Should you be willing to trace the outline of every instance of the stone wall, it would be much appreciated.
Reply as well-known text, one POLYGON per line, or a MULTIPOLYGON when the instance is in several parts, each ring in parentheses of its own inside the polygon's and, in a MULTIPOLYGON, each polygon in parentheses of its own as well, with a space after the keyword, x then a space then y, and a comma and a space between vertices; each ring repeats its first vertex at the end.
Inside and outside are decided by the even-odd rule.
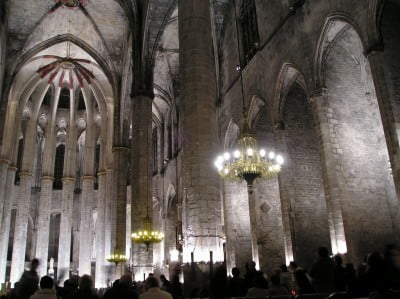
POLYGON ((283 118, 285 126, 284 131, 287 152, 286 161, 284 166, 285 178, 281 180, 282 188, 288 188, 290 197, 281 200, 289 200, 292 208, 293 229, 294 257, 301 265, 309 267, 316 257, 317 248, 321 246, 330 247, 328 221, 323 180, 322 178, 321 163, 318 148, 318 141, 316 136, 311 108, 304 91, 296 82, 287 95, 283 112, 283 118))

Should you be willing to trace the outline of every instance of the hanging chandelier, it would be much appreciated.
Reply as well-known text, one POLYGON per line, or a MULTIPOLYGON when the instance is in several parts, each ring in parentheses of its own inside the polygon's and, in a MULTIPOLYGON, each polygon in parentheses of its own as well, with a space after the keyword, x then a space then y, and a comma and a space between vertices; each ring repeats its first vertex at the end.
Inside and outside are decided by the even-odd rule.
POLYGON ((266 179, 270 179, 276 176, 280 171, 284 160, 282 156, 271 151, 267 153, 266 149, 259 149, 257 140, 249 132, 248 126, 244 125, 244 129, 242 134, 237 142, 236 148, 231 152, 226 152, 218 156, 215 162, 215 165, 221 177, 228 180, 245 180, 247 184, 249 193, 253 193, 253 183, 256 178, 266 179))
POLYGON ((138 231, 134 233, 132 233, 132 239, 135 243, 139 243, 146 244, 147 250, 149 249, 149 245, 154 243, 158 243, 162 241, 164 238, 164 233, 154 230, 152 230, 152 227, 150 219, 148 213, 147 214, 143 223, 143 229, 138 231))
MULTIPOLYGON (((259 149, 257 139, 251 134, 246 115, 246 108, 244 96, 244 88, 241 61, 242 63, 239 39, 237 38, 237 45, 239 60, 239 65, 236 66, 236 71, 238 71, 240 80, 242 101, 243 117, 243 129, 233 152, 226 152, 218 156, 215 162, 215 165, 221 177, 228 180, 244 180, 246 181, 249 194, 253 193, 253 188, 254 180, 258 178, 263 179, 270 179, 276 176, 280 171, 284 160, 282 156, 271 151, 267 153, 266 149, 259 149)), ((239 38, 238 19, 236 13, 236 0, 233 0, 235 16, 237 36, 239 38)))
POLYGON ((126 262, 127 260, 126 256, 117 248, 115 248, 113 253, 108 257, 107 258, 106 260, 111 263, 115 263, 115 265, 118 265, 119 263, 126 262))

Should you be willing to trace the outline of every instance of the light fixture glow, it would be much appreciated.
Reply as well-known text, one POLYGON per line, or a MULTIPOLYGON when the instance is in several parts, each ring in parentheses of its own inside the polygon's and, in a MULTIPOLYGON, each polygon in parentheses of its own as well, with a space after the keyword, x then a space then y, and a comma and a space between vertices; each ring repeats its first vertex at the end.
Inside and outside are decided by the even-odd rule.
POLYGON ((230 158, 230 153, 226 152, 225 154, 224 152, 224 158, 225 160, 229 160, 230 158))
POLYGON ((281 155, 277 155, 276 158, 276 162, 280 165, 282 165, 284 162, 284 160, 282 156, 281 155))
POLYGON ((269 152, 269 157, 271 160, 275 158, 275 153, 273 152, 269 152))

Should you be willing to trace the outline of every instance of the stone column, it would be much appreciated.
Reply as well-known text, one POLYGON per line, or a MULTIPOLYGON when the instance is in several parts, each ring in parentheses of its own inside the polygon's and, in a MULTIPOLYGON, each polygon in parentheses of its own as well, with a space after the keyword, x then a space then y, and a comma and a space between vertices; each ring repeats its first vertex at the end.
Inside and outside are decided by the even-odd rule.
POLYGON ((183 186, 185 193, 183 200, 183 221, 185 244, 183 253, 185 262, 190 262, 192 252, 195 261, 209 261, 212 250, 213 261, 223 261, 223 254, 221 232, 221 209, 219 189, 220 187, 218 174, 213 167, 213 160, 218 151, 218 131, 216 111, 216 83, 215 64, 211 30, 210 7, 210 0, 179 0, 179 29, 181 90, 182 106, 182 122, 183 140, 182 154, 183 186))
MULTIPOLYGON (((152 145, 152 97, 149 92, 149 95, 138 95, 133 99, 132 112, 132 136, 131 161, 131 166, 132 172, 131 177, 132 207, 131 228, 133 232, 138 230, 143 229, 143 221, 146 216, 146 207, 149 206, 149 217, 153 216, 152 189, 152 157, 151 153, 152 145)), ((147 252, 146 245, 133 243, 132 247, 134 271, 137 273, 136 279, 140 280, 143 279, 143 274, 153 272, 152 266, 153 262, 152 245, 147 252)))
MULTIPOLYGON (((284 236, 284 246, 285 250, 286 264, 289 264, 289 262, 294 260, 294 234, 293 215, 290 200, 290 193, 291 191, 288 185, 283 183, 288 180, 288 175, 287 170, 284 166, 278 178, 281 203, 282 220, 284 236)), ((284 122, 276 122, 274 125, 274 134, 276 146, 277 151, 281 153, 286 153, 286 146, 284 132, 284 122)))
POLYGON ((54 99, 52 107, 52 113, 49 126, 46 132, 45 139, 43 158, 41 185, 39 201, 39 206, 37 222, 38 231, 37 229, 36 252, 35 250, 36 256, 40 261, 38 269, 38 273, 40 277, 47 274, 48 253, 49 239, 50 225, 51 207, 53 190, 55 155, 56 142, 55 129, 55 120, 56 108, 55 104, 58 103, 58 99, 54 99))
POLYGON ((106 287, 105 274, 105 267, 106 258, 104 248, 105 250, 105 228, 106 192, 106 184, 107 174, 106 170, 98 173, 99 182, 98 195, 98 203, 97 207, 98 213, 97 217, 96 238, 96 276, 95 274, 97 288, 106 287))
POLYGON ((395 109, 393 106, 389 91, 385 75, 383 56, 383 47, 379 45, 368 50, 366 54, 368 59, 374 84, 375 90, 380 112, 386 141, 391 165, 394 182, 397 195, 398 199, 400 195, 400 159, 399 138, 397 133, 396 124, 394 113, 395 109))
POLYGON ((2 222, 3 213, 4 205, 4 201, 3 199, 5 198, 6 186, 7 179, 8 169, 10 163, 11 162, 5 159, 0 159, 0 225, 2 222))
POLYGON ((18 282, 24 270, 28 221, 30 204, 32 181, 33 183, 32 173, 35 150, 35 145, 37 133, 37 121, 30 119, 28 121, 25 133, 25 142, 20 175, 20 181, 17 205, 18 204, 15 224, 11 270, 10 279, 12 283, 18 282))
POLYGON ((92 221, 94 186, 94 177, 86 175, 82 177, 82 187, 81 206, 80 229, 80 235, 79 258, 79 275, 81 276, 85 274, 91 275, 91 260, 92 238, 92 221))
MULTIPOLYGON (((114 147, 112 151, 113 153, 114 168, 113 177, 113 194, 116 201, 116 242, 115 247, 124 253, 126 248, 126 214, 127 194, 126 196, 127 188, 127 166, 128 148, 124 147, 114 147)), ((113 249, 111 247, 111 252, 113 249)))
POLYGON ((52 194, 54 177, 50 176, 43 176, 41 180, 41 189, 40 193, 37 226, 36 256, 40 261, 38 269, 38 275, 41 277, 47 274, 48 249, 49 243, 50 220, 51 208, 52 194))
POLYGON ((12 201, 13 197, 14 189, 15 174, 17 169, 13 166, 9 166, 7 175, 6 186, 4 197, 4 213, 2 218, 0 234, 0 283, 4 283, 5 279, 7 260, 7 254, 9 238, 12 206, 12 201))
POLYGON ((312 105, 313 114, 317 137, 319 141, 319 150, 322 163, 322 169, 325 189, 325 193, 328 213, 328 219, 332 249, 333 254, 347 252, 347 247, 343 223, 343 218, 341 204, 342 195, 339 180, 341 179, 337 176, 336 161, 334 156, 336 149, 332 146, 336 143, 332 139, 331 133, 332 125, 329 120, 332 113, 329 103, 329 97, 324 89, 320 89, 311 96, 310 101, 312 105))
POLYGON ((32 182, 33 178, 31 172, 20 172, 20 181, 18 199, 18 205, 16 217, 14 236, 12 258, 10 279, 12 283, 17 282, 20 278, 24 270, 25 262, 26 243, 29 212, 31 192, 32 182))
POLYGON ((225 222, 227 262, 228 273, 234 267, 238 267, 242 273, 245 273, 245 266, 246 262, 253 260, 254 256, 253 248, 257 248, 257 243, 252 230, 250 218, 249 201, 246 184, 244 183, 231 182, 225 181, 224 184, 224 212, 225 222))
MULTIPOLYGON (((60 221, 60 227, 59 242, 57 264, 57 278, 62 283, 69 277, 71 254, 72 228, 74 194, 76 179, 75 181, 76 154, 77 150, 76 149, 77 144, 76 139, 75 114, 74 110, 70 109, 70 114, 66 144, 64 162, 62 184, 61 216, 60 221)), ((70 89, 70 95, 71 107, 75 107, 75 100, 73 91, 70 89)), ((58 105, 58 96, 55 104, 58 105)), ((52 149, 56 149, 54 145, 52 149)), ((55 169, 53 165, 51 169, 55 169)))
POLYGON ((112 167, 107 169, 106 184, 106 198, 105 221, 105 258, 111 254, 111 249, 115 247, 115 244, 112 237, 115 235, 115 227, 114 223, 116 219, 115 219, 113 211, 117 210, 112 208, 115 204, 115 201, 112 196, 112 181, 113 171, 112 167))
POLYGON ((73 208, 73 204, 75 183, 75 179, 72 177, 66 177, 64 176, 62 180, 63 184, 61 206, 60 232, 59 237, 58 257, 57 262, 57 278, 62 284, 69 276, 71 253, 72 220, 73 208))

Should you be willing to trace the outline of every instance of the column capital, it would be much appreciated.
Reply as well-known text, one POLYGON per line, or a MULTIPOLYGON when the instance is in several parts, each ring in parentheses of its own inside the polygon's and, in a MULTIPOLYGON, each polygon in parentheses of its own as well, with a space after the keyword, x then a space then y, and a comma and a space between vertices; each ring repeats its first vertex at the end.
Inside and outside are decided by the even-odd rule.
POLYGON ((10 160, 2 158, 0 160, 0 164, 10 164, 10 160))
POLYGON ((273 129, 274 133, 276 131, 281 131, 285 129, 285 122, 283 121, 277 121, 273 123, 273 129))
POLYGON ((383 43, 379 41, 380 42, 375 42, 375 43, 371 45, 365 50, 364 54, 368 59, 371 56, 380 52, 383 52, 384 48, 384 47, 383 43))
POLYGON ((97 174, 100 178, 100 176, 104 176, 107 175, 107 171, 105 170, 103 170, 97 173, 99 174, 97 174))
POLYGON ((27 171, 23 171, 19 173, 20 178, 21 177, 26 176, 32 177, 32 173, 27 171))
POLYGON ((47 175, 43 176, 42 175, 41 180, 55 181, 54 180, 54 176, 45 176, 47 175))
POLYGON ((124 152, 129 150, 129 148, 127 147, 120 146, 116 146, 112 148, 112 152, 114 153, 115 152, 124 152))
POLYGON ((153 99, 154 97, 154 92, 152 90, 144 89, 135 89, 131 91, 130 97, 133 98, 143 96, 143 97, 147 97, 153 99))
POLYGON ((84 175, 86 176, 82 176, 81 180, 83 181, 84 180, 95 180, 95 177, 90 175, 84 175))
POLYGON ((75 178, 73 177, 66 176, 62 178, 62 182, 70 181, 71 182, 75 182, 75 178))
POLYGON ((16 172, 17 171, 17 167, 10 165, 9 165, 8 169, 11 171, 15 171, 16 172))
POLYGON ((311 92, 308 99, 309 103, 313 103, 316 99, 322 97, 322 96, 326 96, 328 93, 328 89, 325 87, 319 87, 311 91, 311 92))

